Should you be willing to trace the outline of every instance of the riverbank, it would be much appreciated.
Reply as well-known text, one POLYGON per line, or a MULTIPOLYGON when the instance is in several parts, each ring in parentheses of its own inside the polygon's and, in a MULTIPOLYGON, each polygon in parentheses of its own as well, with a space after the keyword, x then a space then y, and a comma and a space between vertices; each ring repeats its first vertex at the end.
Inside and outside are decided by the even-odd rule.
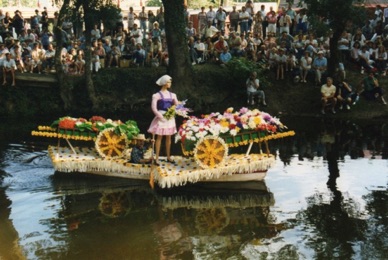
MULTIPOLYGON (((166 67, 152 68, 106 68, 93 75, 96 91, 100 104, 98 111, 92 111, 86 90, 82 82, 73 87, 74 104, 71 111, 64 111, 58 86, 53 75, 23 74, 17 74, 17 87, 5 86, 0 87, 0 117, 45 116, 55 116, 67 114, 77 116, 99 114, 108 116, 125 115, 132 113, 140 114, 144 116, 153 116, 150 107, 150 98, 158 89, 155 82, 158 77, 166 73, 166 67), (40 86, 37 82, 47 82, 40 86)), ((276 80, 274 72, 266 71, 259 78, 264 84, 263 88, 266 94, 268 106, 250 106, 250 108, 256 107, 275 115, 301 116, 308 117, 334 117, 344 119, 382 119, 388 117, 388 107, 378 102, 368 101, 363 98, 349 110, 338 111, 335 115, 329 113, 321 116, 320 109, 320 88, 311 83, 294 83, 291 74, 286 76, 284 80, 276 80)), ((194 79, 195 79, 191 90, 183 92, 173 83, 172 91, 176 93, 181 100, 188 99, 187 107, 192 107, 196 112, 207 113, 214 111, 222 111, 229 107, 239 108, 247 105, 246 101, 245 84, 247 73, 241 72, 236 68, 224 68, 213 64, 193 65, 194 79)), ((347 69, 347 81, 354 87, 360 87, 360 83, 366 75, 361 75, 357 70, 347 69)), ((386 92, 388 88, 388 77, 378 76, 381 85, 386 92)))

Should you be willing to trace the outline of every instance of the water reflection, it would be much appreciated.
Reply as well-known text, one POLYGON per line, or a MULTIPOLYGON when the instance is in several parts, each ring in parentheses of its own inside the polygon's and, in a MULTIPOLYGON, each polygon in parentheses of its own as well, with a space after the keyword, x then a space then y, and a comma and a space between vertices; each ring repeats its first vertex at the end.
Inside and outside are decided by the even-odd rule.
MULTIPOLYGON (((58 214, 66 221, 71 247, 66 254, 70 256, 72 251, 85 251, 85 242, 78 239, 77 233, 89 233, 94 234, 97 228, 100 236, 108 237, 115 244, 134 244, 138 245, 137 241, 152 238, 154 247, 149 254, 157 259, 182 259, 191 258, 195 255, 201 258, 207 258, 211 250, 212 260, 215 256, 223 258, 232 254, 238 255, 240 244, 251 240, 258 241, 265 237, 274 237, 284 227, 269 223, 268 217, 270 208, 275 202, 273 196, 264 182, 250 183, 230 186, 216 183, 207 185, 191 185, 184 189, 164 190, 152 191, 146 182, 131 183, 131 187, 125 186, 116 180, 101 178, 101 182, 89 176, 75 179, 57 175, 53 180, 56 195, 61 195, 61 209, 58 214), (110 233, 118 233, 114 228, 117 223, 121 223, 123 228, 128 229, 127 237, 117 237, 110 233), (73 189, 76 182, 77 189, 73 189)), ((126 257, 133 255, 134 245, 124 249, 109 245, 110 254, 123 253, 126 257)), ((104 254, 102 251, 96 254, 104 254)))

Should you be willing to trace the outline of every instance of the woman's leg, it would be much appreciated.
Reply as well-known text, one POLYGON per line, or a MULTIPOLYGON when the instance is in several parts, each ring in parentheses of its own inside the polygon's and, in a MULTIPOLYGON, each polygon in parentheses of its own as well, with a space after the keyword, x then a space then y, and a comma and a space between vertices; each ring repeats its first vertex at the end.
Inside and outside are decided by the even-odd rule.
POLYGON ((166 144, 165 142, 166 146, 166 150, 167 160, 172 160, 170 159, 171 153, 171 135, 167 135, 165 140, 166 144))
POLYGON ((156 141, 155 144, 155 160, 157 164, 159 161, 159 156, 161 145, 162 137, 161 135, 157 135, 156 141))

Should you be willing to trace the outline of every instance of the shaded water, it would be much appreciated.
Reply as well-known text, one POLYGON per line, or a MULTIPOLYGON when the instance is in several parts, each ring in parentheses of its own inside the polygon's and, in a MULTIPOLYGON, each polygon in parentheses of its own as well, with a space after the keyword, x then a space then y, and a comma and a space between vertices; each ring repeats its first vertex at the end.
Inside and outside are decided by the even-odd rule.
POLYGON ((387 201, 388 151, 388 127, 380 123, 364 125, 347 122, 288 119, 283 119, 288 126, 296 131, 297 136, 272 143, 272 150, 277 156, 276 165, 269 170, 265 182, 255 182, 236 185, 197 186, 171 191, 151 190, 146 182, 85 176, 55 175, 46 151, 48 141, 29 138, 28 127, 21 129, 18 122, 9 123, 7 130, 1 130, 3 137, 0 142, 0 259, 335 259, 385 259, 388 254, 388 205, 387 201))

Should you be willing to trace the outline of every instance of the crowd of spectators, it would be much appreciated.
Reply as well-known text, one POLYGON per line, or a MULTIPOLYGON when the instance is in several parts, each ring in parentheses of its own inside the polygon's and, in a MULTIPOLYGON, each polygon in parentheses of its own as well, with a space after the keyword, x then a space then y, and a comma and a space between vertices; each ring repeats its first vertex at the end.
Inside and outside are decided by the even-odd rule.
MULTIPOLYGON (((240 9, 234 5, 229 13, 222 6, 216 10, 210 5, 207 10, 203 6, 198 14, 188 12, 186 5, 184 11, 189 56, 193 65, 204 63, 214 63, 224 66, 234 57, 244 57, 257 63, 260 67, 273 71, 277 80, 283 80, 289 75, 296 81, 303 83, 309 82, 320 86, 327 81, 327 59, 330 55, 330 34, 318 37, 309 25, 307 17, 308 13, 306 9, 294 10, 290 4, 287 8, 281 7, 276 13, 271 6, 267 11, 265 5, 261 5, 260 10, 256 10, 252 1, 248 0, 240 9)), ((114 30, 102 29, 101 24, 96 24, 91 32, 92 38, 92 70, 97 73, 100 68, 138 66, 168 66, 168 54, 165 33, 164 11, 162 6, 156 13, 143 7, 137 14, 131 6, 125 18, 126 26, 119 20, 114 30)), ((48 73, 54 69, 55 43, 52 26, 56 24, 58 13, 50 20, 45 8, 41 13, 38 9, 30 19, 24 19, 20 11, 15 11, 13 18, 7 11, 4 15, 0 9, 0 62, 3 68, 3 75, 11 73, 13 86, 15 71, 22 73, 48 73)), ((346 76, 343 64, 350 61, 362 73, 376 72, 385 77, 387 71, 388 25, 388 7, 377 6, 372 19, 368 19, 363 25, 349 24, 338 42, 338 48, 342 54, 340 68, 344 80, 346 76)), ((62 25, 64 46, 61 53, 63 67, 65 72, 72 75, 84 74, 85 66, 84 54, 85 44, 85 32, 75 26, 70 19, 66 19, 62 25)), ((8 83, 4 77, 4 84, 8 83)))

